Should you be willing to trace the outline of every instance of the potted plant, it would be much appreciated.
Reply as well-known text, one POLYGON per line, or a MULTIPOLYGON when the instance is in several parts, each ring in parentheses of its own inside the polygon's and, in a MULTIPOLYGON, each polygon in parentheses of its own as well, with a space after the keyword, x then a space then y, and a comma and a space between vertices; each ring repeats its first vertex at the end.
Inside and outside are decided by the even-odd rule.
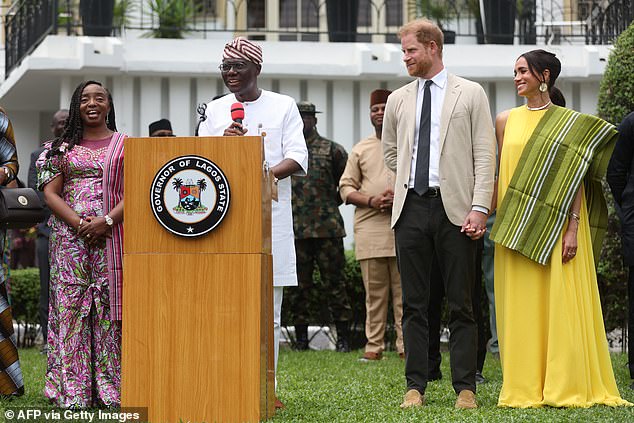
POLYGON ((183 33, 187 31, 187 21, 190 17, 192 13, 191 6, 191 2, 179 0, 150 0, 149 5, 153 13, 158 16, 159 24, 158 28, 153 29, 149 35, 155 38, 183 38, 183 33))
POLYGON ((443 22, 447 20, 452 14, 451 8, 453 2, 448 2, 436 0, 408 0, 408 12, 410 16, 425 17, 434 21, 442 31, 444 36, 444 44, 455 44, 456 32, 451 30, 447 30, 443 28, 443 22))
POLYGON ((113 24, 114 0, 80 0, 80 6, 79 8, 82 21, 83 34, 89 36, 110 36, 112 32, 113 24))
POLYGON ((520 44, 536 44, 537 40, 535 21, 535 0, 517 0, 516 5, 516 11, 520 44))
POLYGON ((129 16, 136 11, 136 6, 133 0, 116 0, 114 7, 113 18, 113 24, 114 34, 118 36, 122 35, 125 27, 130 24, 130 20, 129 16))
POLYGON ((482 22, 482 17, 480 11, 480 0, 467 0, 466 4, 468 9, 475 21, 477 44, 485 44, 484 30, 482 22))

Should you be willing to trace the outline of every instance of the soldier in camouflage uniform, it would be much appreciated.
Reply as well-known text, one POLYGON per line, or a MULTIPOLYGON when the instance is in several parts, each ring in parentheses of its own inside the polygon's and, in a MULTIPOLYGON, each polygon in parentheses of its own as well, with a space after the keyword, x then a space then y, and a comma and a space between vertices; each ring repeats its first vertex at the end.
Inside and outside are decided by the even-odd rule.
POLYGON ((343 221, 338 207, 342 202, 338 192, 338 185, 347 161, 347 153, 341 145, 320 136, 316 129, 316 107, 310 102, 299 102, 298 106, 304 125, 304 135, 307 144, 309 157, 308 173, 306 178, 292 178, 292 198, 296 256, 299 288, 297 297, 291 307, 295 320, 297 350, 308 350, 307 326, 309 322, 306 313, 306 304, 316 288, 313 282, 313 271, 318 265, 321 281, 320 289, 326 290, 322 298, 326 299, 337 330, 337 352, 349 352, 348 335, 348 322, 351 317, 351 309, 346 291, 344 275, 345 259, 343 243, 345 232, 343 221))

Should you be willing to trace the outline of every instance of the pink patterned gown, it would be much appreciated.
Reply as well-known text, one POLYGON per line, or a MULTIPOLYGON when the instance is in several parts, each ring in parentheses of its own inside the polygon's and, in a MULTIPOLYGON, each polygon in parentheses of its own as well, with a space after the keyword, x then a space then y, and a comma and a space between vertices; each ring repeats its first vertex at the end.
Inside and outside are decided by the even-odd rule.
MULTIPOLYGON (((59 407, 76 408, 115 406, 120 404, 121 321, 112 320, 110 311, 108 273, 105 243, 98 246, 89 246, 62 220, 52 215, 49 224, 51 228, 50 243, 50 290, 48 342, 49 350, 44 395, 59 407)), ((102 180, 107 143, 105 147, 94 149, 79 145, 61 155, 45 158, 49 146, 43 152, 38 163, 39 186, 44 186, 60 173, 64 179, 62 198, 80 217, 103 216, 103 195, 102 180)))

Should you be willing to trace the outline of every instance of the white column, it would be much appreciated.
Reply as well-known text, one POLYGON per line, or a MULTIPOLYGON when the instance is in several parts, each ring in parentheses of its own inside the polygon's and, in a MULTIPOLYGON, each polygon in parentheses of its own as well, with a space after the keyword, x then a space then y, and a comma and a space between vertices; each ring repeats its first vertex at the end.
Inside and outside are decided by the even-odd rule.
POLYGON ((139 120, 138 124, 140 133, 136 136, 148 136, 148 128, 149 124, 162 118, 170 118, 167 116, 161 116, 161 109, 162 98, 161 89, 161 78, 153 76, 145 76, 140 79, 139 120))
MULTIPOLYGON (((133 85, 134 81, 132 76, 122 75, 113 77, 113 86, 109 88, 112 94, 115 106, 117 130, 130 136, 147 136, 147 132, 136 133, 134 126, 134 112, 135 102, 133 85)), ((138 131, 141 132, 140 124, 138 131)))
MULTIPOLYGON (((491 118, 495 119, 495 115, 499 114, 501 112, 518 106, 518 98, 512 79, 508 77, 508 80, 495 82, 496 87, 495 108, 495 112, 493 117, 491 118)), ((523 99, 519 99, 519 104, 523 104, 523 99)))
MULTIPOLYGON (((269 31, 274 31, 279 30, 279 0, 270 0, 266 2, 266 26, 269 31)), ((271 32, 266 35, 266 41, 279 41, 279 34, 275 32, 271 32)))
POLYGON ((69 108, 72 95, 75 89, 84 79, 84 78, 77 76, 72 77, 65 75, 60 78, 60 88, 59 109, 67 109, 69 108))
MULTIPOLYGON (((370 95, 374 90, 382 88, 379 81, 363 81, 360 83, 359 102, 359 114, 360 136, 363 139, 374 133, 374 128, 371 123, 369 115, 370 115, 370 95)), ((356 144, 359 140, 352 141, 356 144)))
POLYGON ((323 80, 307 80, 307 98, 301 100, 309 101, 316 105, 317 110, 324 112, 317 115, 318 121, 317 127, 320 134, 321 134, 329 139, 332 132, 332 127, 328 124, 330 111, 327 108, 328 101, 327 96, 327 81, 323 80))
POLYGON ((196 104, 207 103, 211 101, 216 95, 220 94, 217 89, 217 78, 207 77, 202 78, 198 78, 196 81, 196 104))
POLYGON ((281 79, 279 82, 279 93, 287 95, 295 99, 296 102, 304 100, 300 98, 300 81, 296 79, 281 79))
POLYGON ((258 88, 266 90, 272 90, 272 79, 266 78, 258 78, 257 84, 258 86, 258 88))
MULTIPOLYGON (((591 81, 580 84, 580 99, 579 112, 583 113, 596 115, 597 111, 597 100, 599 89, 599 81, 591 81)), ((567 101, 571 101, 573 98, 567 98, 567 101)))
MULTIPOLYGON (((333 134, 331 139, 340 144, 349 152, 354 142, 354 127, 359 126, 359 122, 353 122, 353 81, 341 80, 333 82, 332 114, 333 126, 333 134)), ((344 220, 345 229, 347 235, 344 239, 344 244, 346 248, 351 248, 353 243, 353 228, 354 208, 341 205, 340 211, 344 220)))
POLYGON ((196 112, 191 107, 190 79, 182 77, 169 78, 169 119, 171 122, 174 133, 179 136, 193 136, 195 130, 191 126, 191 121, 192 117, 196 112))
POLYGON ((7 113, 12 124, 18 155, 18 161, 20 166, 18 174, 19 178, 26 183, 28 176, 28 170, 30 163, 30 156, 31 152, 38 148, 41 140, 40 129, 40 114, 36 111, 12 111, 8 110, 7 113))
POLYGON ((354 126, 358 126, 359 122, 353 122, 353 81, 343 80, 333 82, 332 116, 333 120, 333 133, 332 138, 349 150, 355 141, 353 140, 354 126))

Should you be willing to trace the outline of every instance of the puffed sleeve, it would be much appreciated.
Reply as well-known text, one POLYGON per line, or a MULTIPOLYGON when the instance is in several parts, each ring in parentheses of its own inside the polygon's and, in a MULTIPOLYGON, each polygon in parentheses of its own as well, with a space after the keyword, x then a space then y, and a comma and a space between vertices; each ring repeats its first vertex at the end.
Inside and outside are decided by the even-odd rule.
POLYGON ((5 167, 8 171, 8 177, 4 184, 6 184, 14 180, 19 169, 16 145, 12 125, 7 115, 0 109, 0 167, 5 167))
POLYGON ((43 190, 44 186, 54 179, 56 177, 62 173, 61 167, 61 163, 63 155, 59 154, 47 157, 48 150, 49 151, 52 144, 48 143, 45 146, 36 163, 38 177, 37 178, 37 185, 39 190, 43 190))

